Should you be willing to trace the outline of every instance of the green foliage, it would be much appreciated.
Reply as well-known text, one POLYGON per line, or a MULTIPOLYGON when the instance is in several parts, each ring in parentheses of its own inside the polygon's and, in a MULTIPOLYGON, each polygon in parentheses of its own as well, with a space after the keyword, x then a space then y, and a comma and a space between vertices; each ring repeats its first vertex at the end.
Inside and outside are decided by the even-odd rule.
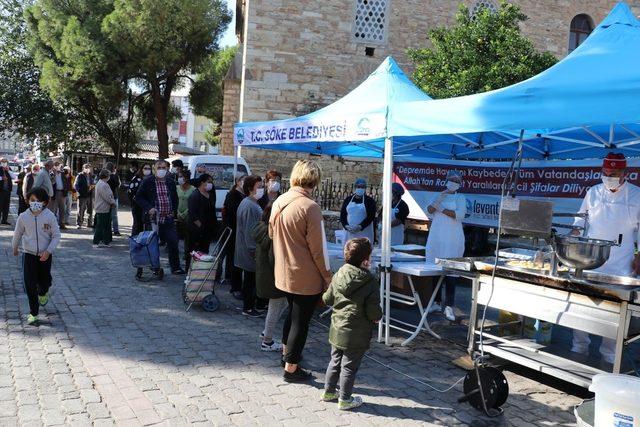
POLYGON ((39 87, 40 72, 34 63, 33 57, 26 47, 26 23, 23 16, 25 6, 30 2, 20 0, 0 0, 0 132, 9 132, 32 140, 38 137, 45 150, 51 150, 58 144, 69 139, 71 133, 81 136, 83 130, 74 126, 74 114, 62 103, 54 103, 45 91, 39 87))
POLYGON ((127 58, 127 62, 122 65, 128 74, 136 77, 139 83, 149 93, 156 117, 156 123, 159 142, 159 154, 161 158, 168 157, 168 133, 170 96, 173 90, 181 85, 182 81, 198 68, 206 58, 218 49, 217 43, 232 18, 223 0, 114 0, 114 10, 104 20, 102 24, 103 32, 117 49, 120 56, 127 58))
POLYGON ((237 51, 237 46, 231 46, 223 49, 209 56, 198 69, 196 78, 189 95, 190 102, 195 114, 207 117, 218 124, 222 124, 223 90, 223 80, 233 61, 237 51))
POLYGON ((76 117, 98 140, 111 148, 114 153, 121 154, 123 150, 132 145, 132 139, 136 136, 133 114, 137 99, 131 93, 129 77, 120 72, 124 60, 102 32, 102 22, 111 9, 112 2, 108 0, 78 0, 71 2, 56 0, 36 0, 33 5, 26 9, 25 15, 28 27, 28 46, 40 71, 40 85, 55 103, 63 103, 75 112, 76 117))
POLYGON ((215 147, 219 145, 221 137, 220 133, 221 129, 220 126, 213 122, 208 128, 205 134, 205 140, 208 145, 215 147))
POLYGON ((540 53, 535 50, 533 43, 521 34, 519 24, 527 19, 518 6, 502 1, 496 14, 486 8, 472 18, 467 7, 462 4, 456 16, 456 24, 451 27, 441 27, 430 31, 428 35, 432 47, 408 50, 408 54, 416 66, 412 79, 427 93, 434 98, 445 98, 472 94, 496 89, 520 82, 541 72, 556 63, 557 59, 548 52, 540 53))

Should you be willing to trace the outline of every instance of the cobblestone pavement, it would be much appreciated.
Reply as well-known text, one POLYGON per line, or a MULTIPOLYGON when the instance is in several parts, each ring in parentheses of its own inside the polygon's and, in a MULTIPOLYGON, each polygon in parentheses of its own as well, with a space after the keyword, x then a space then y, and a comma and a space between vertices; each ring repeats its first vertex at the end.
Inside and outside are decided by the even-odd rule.
MULTIPOLYGON (((366 404, 355 413, 339 412, 335 405, 318 401, 329 352, 326 327, 316 321, 312 326, 303 364, 314 371, 317 380, 311 385, 284 384, 277 354, 258 351, 262 320, 242 318, 226 288, 218 290, 223 305, 216 313, 206 313, 197 308, 186 314, 182 301, 180 278, 168 276, 161 282, 137 283, 128 258, 126 237, 117 238, 111 249, 92 249, 88 230, 64 231, 62 242, 54 257, 52 301, 41 313, 41 327, 26 326, 27 300, 24 295, 18 258, 11 256, 9 246, 12 229, 0 227, 0 425, 170 425, 200 424, 205 425, 405 425, 424 424, 455 425, 573 425, 572 409, 581 399, 533 379, 507 371, 511 393, 503 417, 486 419, 468 405, 457 403, 461 385, 446 393, 434 392, 416 379, 444 390, 465 374, 450 361, 464 353, 461 347, 425 336, 407 348, 385 347, 375 342, 357 377, 355 392, 363 396, 366 404)), ((128 232, 129 214, 121 211, 122 232, 128 232)))

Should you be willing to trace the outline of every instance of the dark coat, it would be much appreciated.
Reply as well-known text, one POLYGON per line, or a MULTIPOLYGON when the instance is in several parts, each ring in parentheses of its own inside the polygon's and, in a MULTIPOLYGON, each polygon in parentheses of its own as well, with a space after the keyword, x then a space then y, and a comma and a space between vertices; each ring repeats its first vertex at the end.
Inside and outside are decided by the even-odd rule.
MULTIPOLYGON (((156 204, 157 200, 156 185, 156 179, 155 175, 150 175, 142 181, 134 199, 136 204, 141 207, 144 213, 146 213, 153 208, 157 208, 156 204)), ((171 205, 171 211, 173 212, 174 220, 177 216, 178 198, 175 181, 169 178, 165 178, 168 193, 171 205)))
MULTIPOLYGON (((210 195, 209 199, 202 195, 198 189, 195 189, 189 197, 188 202, 188 224, 189 234, 196 239, 202 238, 204 240, 212 241, 217 231, 218 224, 215 209, 216 200, 214 195, 210 195), (199 228, 194 221, 200 221, 201 225, 199 228)), ((216 193, 213 189, 211 193, 216 193)))
POLYGON ((119 187, 120 189, 121 182, 119 177, 116 173, 112 173, 109 178, 107 182, 113 193, 115 199, 118 199, 119 187))
POLYGON ((237 223, 237 212, 240 204, 245 197, 245 195, 233 188, 227 194, 224 201, 223 206, 223 221, 225 226, 230 228, 235 231, 237 223))
POLYGON ((268 230, 268 224, 261 221, 254 226, 251 234, 256 243, 256 289, 258 298, 273 299, 283 297, 284 293, 276 288, 275 283, 275 278, 274 274, 275 262, 272 243, 268 230))
POLYGON ((381 319, 382 315, 379 293, 379 284, 376 278, 368 271, 346 263, 333 277, 331 284, 323 296, 323 301, 328 305, 333 307, 329 337, 329 341, 333 347, 346 351, 365 350, 369 348, 371 336, 373 331, 375 322, 381 319))
POLYGON ((4 187, 6 182, 7 187, 6 191, 11 192, 13 187, 13 182, 10 173, 5 169, 1 167, 0 168, 0 177, 2 178, 0 181, 0 191, 4 191, 4 187))
POLYGON ((91 174, 88 175, 83 173, 77 175, 75 180, 74 187, 77 193, 79 198, 86 198, 91 196, 91 187, 93 180, 93 175, 91 174))
MULTIPOLYGON (((375 200, 367 195, 365 195, 364 200, 367 216, 363 222, 360 225, 363 230, 369 226, 375 219, 376 215, 376 204, 375 200)), ((347 205, 352 201, 357 204, 364 203, 362 198, 354 197, 354 195, 349 195, 343 202, 341 209, 340 220, 344 228, 348 225, 347 205)))

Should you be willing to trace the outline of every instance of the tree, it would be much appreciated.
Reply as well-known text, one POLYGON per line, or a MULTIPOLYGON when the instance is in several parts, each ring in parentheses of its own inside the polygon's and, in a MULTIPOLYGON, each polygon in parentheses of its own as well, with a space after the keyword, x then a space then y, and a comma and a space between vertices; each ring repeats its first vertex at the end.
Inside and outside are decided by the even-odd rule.
POLYGON ((7 132, 11 134, 18 134, 30 140, 39 139, 43 151, 53 151, 58 144, 69 140, 72 133, 79 137, 84 135, 83 128, 75 126, 78 117, 62 102, 54 102, 39 84, 40 72, 34 63, 33 57, 26 46, 26 23, 23 16, 25 7, 31 2, 20 0, 0 0, 0 77, 0 132, 7 132))
POLYGON ((55 0, 36 0, 33 5, 26 9, 25 15, 28 27, 28 43, 35 62, 40 71, 40 85, 55 102, 63 103, 71 108, 80 120, 92 133, 109 146, 119 160, 125 150, 135 144, 135 140, 139 135, 134 122, 134 113, 138 95, 133 94, 129 76, 120 72, 126 59, 121 57, 102 31, 102 22, 105 16, 113 10, 110 0, 78 0, 71 2, 55 0))
POLYGON ((431 30, 428 34, 432 47, 408 50, 408 55, 415 65, 413 80, 427 93, 435 98, 445 98, 472 94, 496 89, 514 84, 540 73, 557 62, 556 58, 548 52, 540 53, 536 51, 532 42, 521 34, 519 24, 527 19, 518 6, 502 1, 498 10, 494 12, 486 7, 472 17, 466 5, 461 5, 456 16, 456 24, 451 27, 442 27, 431 30))
POLYGON ((190 103, 196 115, 204 116, 210 119, 219 126, 222 122, 223 94, 223 86, 224 78, 232 64, 237 51, 237 46, 231 46, 223 49, 209 56, 198 69, 197 75, 190 94, 190 103))
POLYGON ((117 49, 120 56, 127 58, 127 62, 122 65, 130 75, 135 76, 140 84, 149 95, 154 109, 159 143, 159 158, 168 158, 168 114, 172 91, 182 85, 185 79, 190 79, 189 74, 198 68, 206 58, 218 49, 218 41, 232 18, 223 0, 114 0, 114 10, 103 21, 103 31, 117 49))

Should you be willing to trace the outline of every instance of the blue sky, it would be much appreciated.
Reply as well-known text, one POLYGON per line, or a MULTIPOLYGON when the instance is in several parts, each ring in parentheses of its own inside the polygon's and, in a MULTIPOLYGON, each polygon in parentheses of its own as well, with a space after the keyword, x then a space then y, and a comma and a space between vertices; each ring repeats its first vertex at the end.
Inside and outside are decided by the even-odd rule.
POLYGON ((225 33, 222 38, 220 43, 221 47, 231 46, 237 44, 237 40, 235 36, 235 0, 226 0, 227 6, 231 11, 234 16, 225 33))

